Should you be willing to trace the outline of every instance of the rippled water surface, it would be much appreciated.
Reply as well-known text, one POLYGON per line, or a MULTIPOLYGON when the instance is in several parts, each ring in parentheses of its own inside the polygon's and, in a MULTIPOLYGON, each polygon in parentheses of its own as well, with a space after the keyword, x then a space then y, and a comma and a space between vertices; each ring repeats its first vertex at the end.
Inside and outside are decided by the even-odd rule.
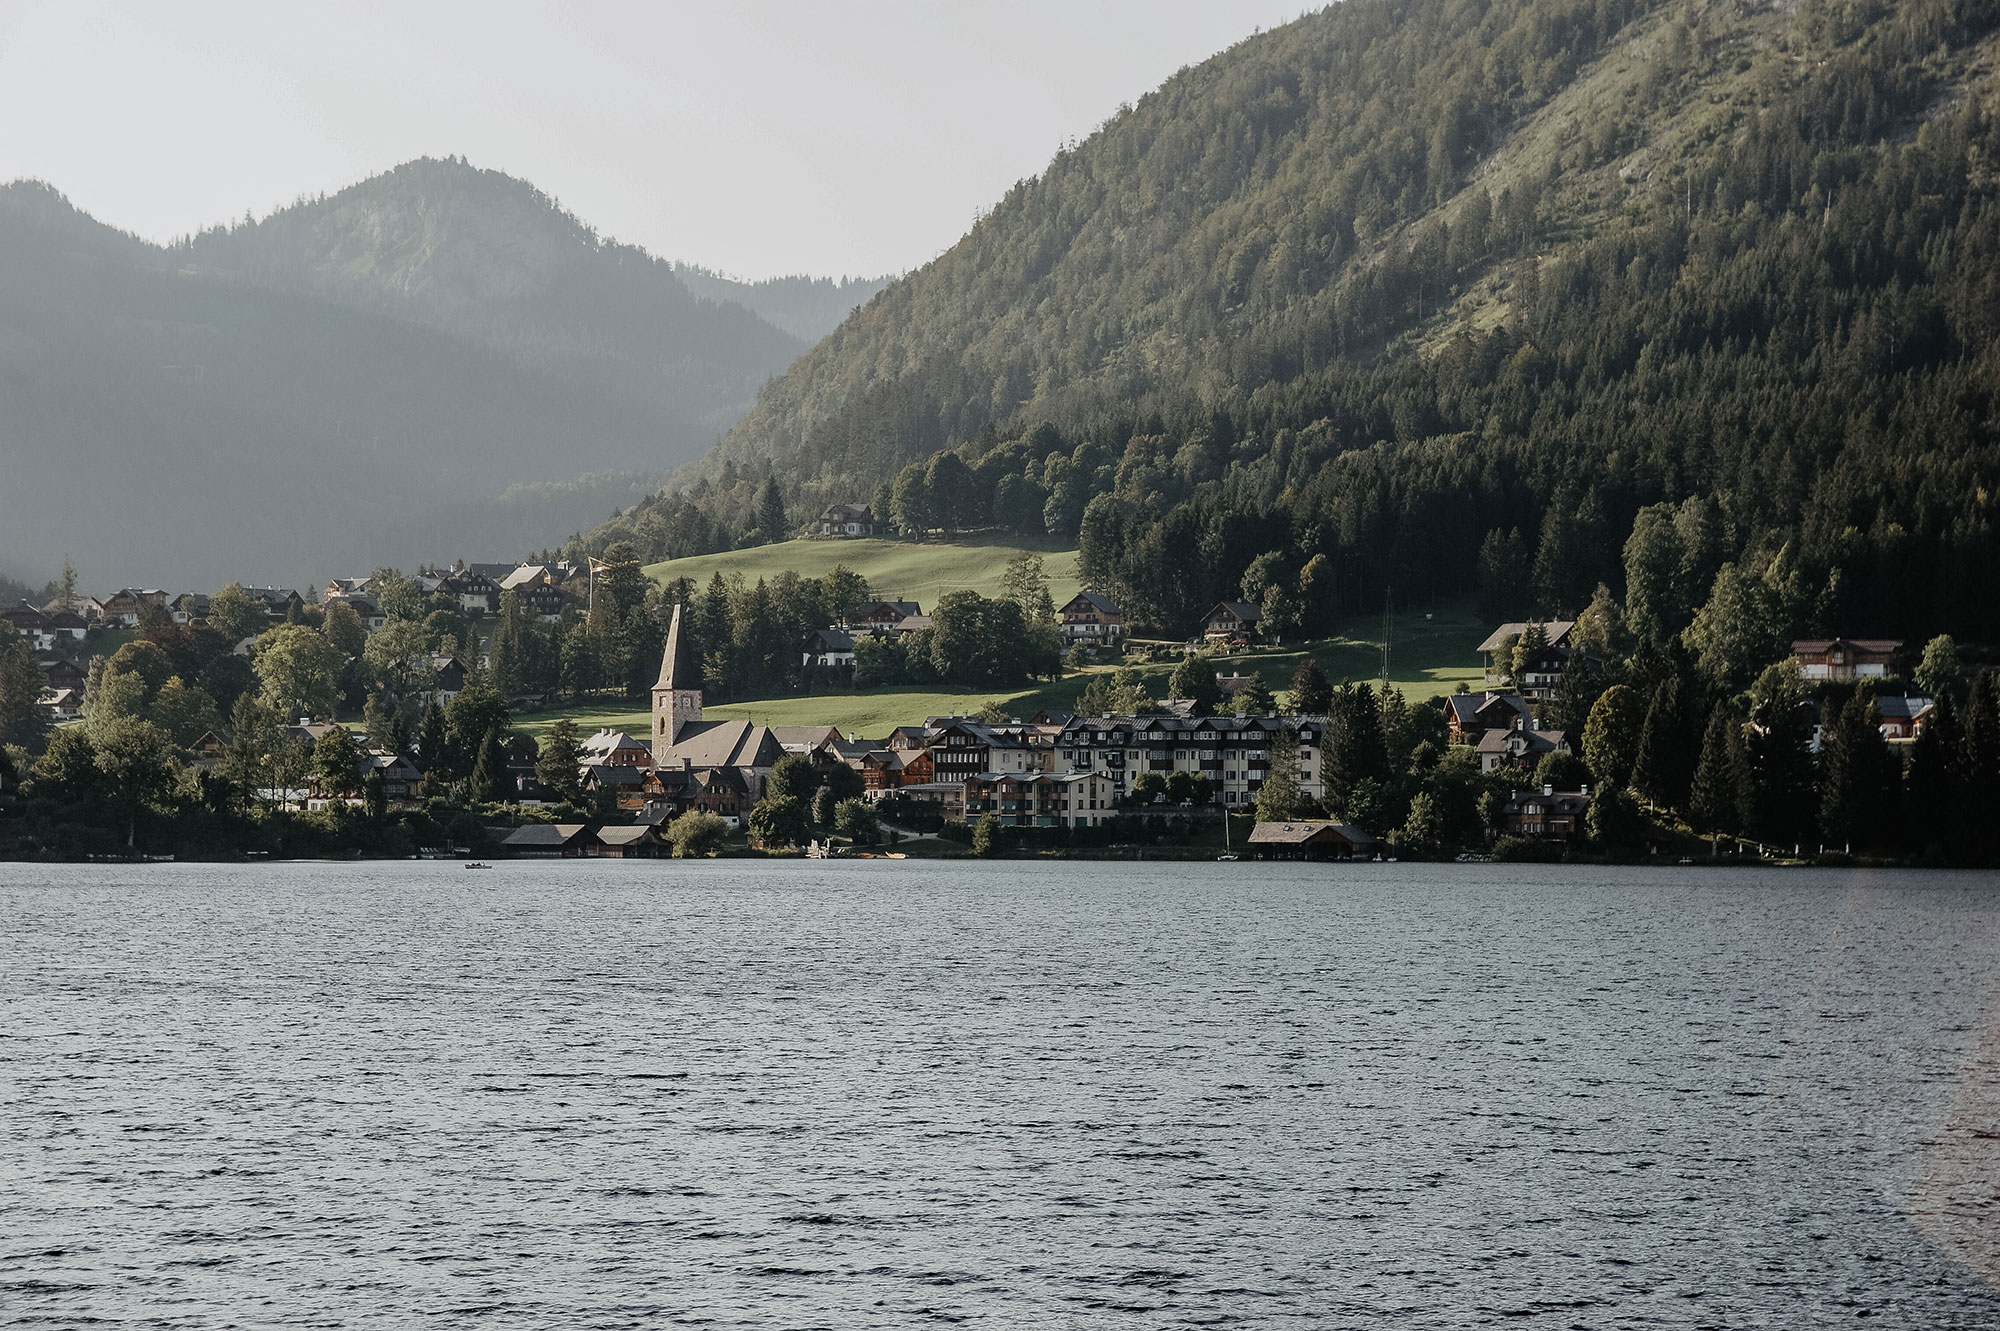
POLYGON ((993 1326, 1638 1326, 2000 1327, 2000 889, 1993 875, 1218 865, 987 864, 946 868, 910 863, 562 863, 466 872, 453 864, 0 868, 0 1320, 11 1325, 614 1327, 648 1325, 835 1327, 965 1321, 993 1326))

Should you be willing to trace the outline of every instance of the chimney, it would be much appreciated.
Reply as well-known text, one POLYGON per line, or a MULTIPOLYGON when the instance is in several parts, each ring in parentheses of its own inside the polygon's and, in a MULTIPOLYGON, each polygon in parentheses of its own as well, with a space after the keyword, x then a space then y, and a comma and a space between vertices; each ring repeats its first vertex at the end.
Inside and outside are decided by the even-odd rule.
POLYGON ((1545 797, 1552 797, 1554 793, 1554 788, 1553 784, 1544 784, 1542 787, 1542 795, 1545 797))
POLYGON ((1586 797, 1590 795, 1590 786, 1587 782, 1580 785, 1580 794, 1586 797))

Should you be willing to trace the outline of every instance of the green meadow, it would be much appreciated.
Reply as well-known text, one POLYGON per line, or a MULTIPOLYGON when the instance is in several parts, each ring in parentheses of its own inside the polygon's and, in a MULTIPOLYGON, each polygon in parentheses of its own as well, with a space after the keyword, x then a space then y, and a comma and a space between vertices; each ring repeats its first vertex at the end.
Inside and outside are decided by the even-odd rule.
MULTIPOLYGON (((706 718, 747 719, 766 725, 828 725, 869 738, 882 738, 896 725, 919 723, 927 716, 978 712, 987 702, 997 702, 1021 720, 1043 709, 1070 710, 1092 676, 1117 667, 1102 666, 1030 689, 1013 692, 908 688, 786 696, 706 706, 706 718)), ((1475 648, 1492 626, 1475 614, 1469 602, 1451 602, 1397 614, 1391 637, 1389 680, 1413 702, 1452 692, 1462 682, 1475 689, 1481 687, 1481 664, 1475 648)), ((1342 624, 1333 636, 1310 642, 1238 651, 1215 658, 1220 673, 1258 673, 1275 693, 1283 693, 1303 656, 1312 654, 1334 682, 1381 680, 1383 623, 1379 617, 1358 617, 1342 624)), ((539 737, 558 719, 568 718, 586 733, 605 725, 643 736, 651 726, 648 710, 620 701, 582 703, 520 718, 520 728, 539 737)), ((1132 665, 1156 697, 1164 692, 1172 661, 1132 665)), ((890 542, 793 542, 787 545, 846 548, 890 542)), ((658 566, 671 568, 725 557, 715 556, 658 566)))
POLYGON ((837 540, 796 540, 735 551, 668 561, 648 566, 645 573, 662 583, 685 577, 703 586, 719 571, 727 578, 738 574, 752 583, 790 569, 802 577, 819 577, 841 564, 865 576, 877 598, 918 601, 928 614, 943 594, 968 588, 987 596, 999 596, 1005 565, 1024 549, 1042 556, 1053 596, 1059 606, 1082 587, 1075 574, 1076 550, 1031 545, 1012 539, 972 539, 953 543, 921 543, 875 539, 837 540))

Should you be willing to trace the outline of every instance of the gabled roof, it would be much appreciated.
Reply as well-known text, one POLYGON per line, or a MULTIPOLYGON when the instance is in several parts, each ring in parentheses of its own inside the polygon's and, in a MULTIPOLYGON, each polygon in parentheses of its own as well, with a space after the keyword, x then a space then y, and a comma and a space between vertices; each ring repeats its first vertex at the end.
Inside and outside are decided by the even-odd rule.
POLYGON ((820 514, 822 520, 843 522, 852 521, 868 522, 873 519, 868 505, 853 505, 842 503, 834 503, 820 514))
POLYGON ((807 753, 823 744, 840 738, 838 730, 830 725, 776 726, 768 729, 788 753, 807 753))
POLYGON ((1218 603, 1205 617, 1205 621, 1212 621, 1226 615, 1244 623, 1253 623, 1261 619, 1261 608, 1255 604, 1239 601, 1224 600, 1218 603))
POLYGON ((1873 702, 1879 716, 1884 719, 1915 720, 1931 712, 1934 706, 1933 699, 1921 696, 1877 696, 1873 702))
POLYGON ((1061 612, 1069 613, 1074 609, 1093 609, 1102 614, 1120 614, 1119 610, 1109 598, 1097 592, 1085 590, 1080 592, 1061 607, 1061 612))
POLYGON ((1254 826, 1249 838, 1251 844, 1303 845, 1320 838, 1338 839, 1356 846, 1377 844, 1377 839, 1360 828, 1351 825, 1322 821, 1260 822, 1254 826))
POLYGON ((1838 646, 1844 646, 1865 653, 1879 655, 1890 655, 1903 645, 1901 640, 1873 639, 1854 639, 1837 637, 1829 639, 1799 640, 1792 642, 1793 655, 1820 654, 1831 650, 1838 646))
POLYGON ((1523 753, 1542 754, 1554 751, 1567 743, 1565 732, 1553 730, 1511 730, 1489 729, 1482 734, 1475 747, 1480 754, 1502 754, 1518 751, 1523 753))
POLYGON ((649 774, 645 769, 630 765, 585 764, 582 769, 582 778, 602 786, 642 786, 649 774))
POLYGON ((741 719, 685 723, 668 753, 665 765, 685 764, 695 767, 735 768, 740 767, 769 768, 786 754, 775 734, 766 728, 741 719))
MULTIPOLYGON (((1530 626, 1528 622, 1509 622, 1499 626, 1482 642, 1476 650, 1483 653, 1497 650, 1504 639, 1511 636, 1517 638, 1524 634, 1530 626)), ((1549 646, 1560 645, 1565 641, 1574 625, 1574 621, 1551 620, 1540 624, 1549 646)))
POLYGON ((644 843, 656 839, 656 826, 642 823, 628 826, 605 826, 595 834, 599 843, 610 846, 627 846, 644 843))
POLYGON ((1487 691, 1480 693, 1452 694, 1445 695, 1446 703, 1460 723, 1468 726, 1476 720, 1479 713, 1496 703, 1503 703, 1521 715, 1529 715, 1531 705, 1522 694, 1487 691))
POLYGON ((807 641, 808 646, 816 642, 820 645, 820 650, 832 652, 852 651, 855 646, 855 640, 852 634, 844 630, 835 628, 822 628, 813 630, 808 636, 807 641))
POLYGON ((852 612, 853 617, 864 618, 873 616, 876 611, 886 609, 899 618, 921 614, 920 604, 913 601, 888 601, 878 600, 861 605, 852 612))
POLYGON ((503 846, 516 848, 563 847, 578 839, 586 830, 586 824, 528 824, 516 829, 503 840, 503 846))

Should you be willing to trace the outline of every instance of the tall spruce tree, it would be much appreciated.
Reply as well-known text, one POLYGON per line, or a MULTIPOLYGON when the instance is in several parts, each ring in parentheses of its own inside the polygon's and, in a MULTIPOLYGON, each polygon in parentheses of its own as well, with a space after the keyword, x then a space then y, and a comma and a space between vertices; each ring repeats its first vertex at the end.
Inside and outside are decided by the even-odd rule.
POLYGON ((1686 807, 1697 757, 1689 737, 1690 725, 1686 683, 1677 673, 1661 683, 1655 691, 1642 729, 1632 776, 1633 787, 1656 805, 1678 810, 1686 807))
POLYGON ((474 800, 492 803, 511 802, 514 795, 513 782, 507 766, 506 748, 502 732, 497 727, 488 730, 479 744, 471 775, 471 793, 474 800))
POLYGON ((1292 677, 1288 699, 1290 710, 1295 714, 1321 716, 1326 714, 1331 703, 1332 687, 1323 669, 1312 656, 1308 655, 1301 660, 1292 677))
POLYGON ((1754 806, 1752 784, 1739 721, 1723 709, 1715 710, 1706 729, 1700 759, 1692 783, 1688 808, 1690 824, 1700 831, 1737 835, 1749 825, 1754 806))

